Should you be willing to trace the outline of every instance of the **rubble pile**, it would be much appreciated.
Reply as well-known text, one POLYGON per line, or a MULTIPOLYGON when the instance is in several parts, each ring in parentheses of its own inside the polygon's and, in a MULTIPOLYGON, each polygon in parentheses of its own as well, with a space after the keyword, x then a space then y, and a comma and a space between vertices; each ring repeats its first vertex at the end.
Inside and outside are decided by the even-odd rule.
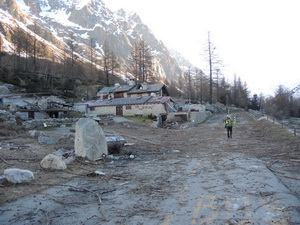
POLYGON ((77 122, 79 118, 57 118, 59 119, 53 118, 49 118, 51 119, 38 119, 25 121, 23 122, 23 126, 27 129, 32 129, 39 128, 47 126, 57 126, 69 124, 73 124, 77 122))
POLYGON ((108 115, 97 115, 97 117, 93 119, 95 120, 101 125, 106 125, 114 123, 114 118, 115 116, 111 114, 106 114, 108 115))

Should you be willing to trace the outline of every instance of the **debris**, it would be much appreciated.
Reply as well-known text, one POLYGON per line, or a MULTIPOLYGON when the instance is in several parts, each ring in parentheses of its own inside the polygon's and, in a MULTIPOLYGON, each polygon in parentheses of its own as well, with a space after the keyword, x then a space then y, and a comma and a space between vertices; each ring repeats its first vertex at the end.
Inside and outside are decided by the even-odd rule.
POLYGON ((33 137, 37 137, 44 134, 43 133, 43 132, 36 130, 30 130, 29 133, 30 136, 33 137))
POLYGON ((125 136, 135 139, 145 142, 150 143, 156 145, 160 145, 158 144, 147 140, 132 136, 128 135, 122 134, 122 136, 125 136))
POLYGON ((95 170, 97 171, 94 171, 95 174, 100 175, 107 175, 103 172, 99 171, 95 170))
POLYGON ((1 160, 5 163, 10 165, 14 165, 15 164, 11 163, 8 162, 4 159, 0 157, 1 160))
POLYGON ((34 176, 32 172, 28 170, 23 170, 15 168, 9 168, 11 169, 6 169, 4 172, 5 178, 11 183, 15 184, 28 182, 34 179, 34 176))
POLYGON ((107 144, 108 148, 108 152, 109 154, 120 153, 123 148, 125 145, 125 139, 123 137, 119 136, 109 136, 111 137, 106 137, 107 144))
POLYGON ((39 136, 38 138, 38 142, 41 144, 50 145, 54 145, 58 143, 58 142, 55 138, 44 136, 39 136))
POLYGON ((182 151, 179 150, 171 150, 172 153, 178 153, 182 151))
POLYGON ((135 143, 125 143, 124 146, 131 146, 135 145, 135 143))
POLYGON ((94 171, 91 173, 87 174, 88 177, 92 177, 101 176, 99 175, 104 176, 106 175, 106 174, 100 171, 96 171, 98 170, 94 171))
POLYGON ((69 150, 63 148, 59 149, 55 152, 51 154, 55 155, 59 157, 64 161, 66 165, 69 164, 75 160, 75 150, 69 150))
POLYGON ((85 192, 89 192, 95 195, 98 199, 98 203, 101 204, 102 202, 100 195, 93 191, 89 190, 85 188, 81 189, 82 188, 72 187, 68 189, 70 190, 69 191, 85 192))
POLYGON ((125 185, 129 183, 129 181, 127 181, 118 185, 121 186, 125 185))

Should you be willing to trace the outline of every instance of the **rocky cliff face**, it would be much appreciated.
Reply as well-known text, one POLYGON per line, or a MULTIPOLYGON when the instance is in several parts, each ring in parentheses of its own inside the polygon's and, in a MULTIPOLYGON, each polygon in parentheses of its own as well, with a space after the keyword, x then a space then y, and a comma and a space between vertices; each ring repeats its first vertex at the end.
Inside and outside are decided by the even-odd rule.
POLYGON ((154 66, 160 77, 165 78, 177 79, 178 76, 183 73, 176 60, 171 56, 169 51, 162 42, 157 40, 154 35, 147 26, 143 24, 139 16, 134 13, 128 13, 123 10, 115 12, 110 11, 101 0, 0 0, 0 5, 3 15, 8 12, 21 26, 24 30, 30 29, 42 38, 54 51, 61 51, 62 48, 68 48, 67 43, 71 41, 75 43, 77 47, 75 51, 82 57, 88 60, 89 56, 88 50, 92 40, 98 57, 100 58, 103 52, 103 47, 105 40, 109 47, 118 58, 121 65, 122 70, 127 71, 130 66, 130 57, 133 46, 138 38, 142 38, 149 46, 154 56, 154 66), (38 24, 39 30, 33 23, 38 24))

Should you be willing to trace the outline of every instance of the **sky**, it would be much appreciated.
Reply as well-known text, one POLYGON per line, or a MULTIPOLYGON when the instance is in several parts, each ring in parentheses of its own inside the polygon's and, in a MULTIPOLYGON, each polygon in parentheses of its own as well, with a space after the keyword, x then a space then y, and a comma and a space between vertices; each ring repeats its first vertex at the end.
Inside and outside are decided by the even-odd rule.
POLYGON ((216 48, 216 53, 222 61, 224 66, 222 72, 228 81, 232 82, 234 75, 241 78, 247 85, 252 94, 274 95, 275 90, 279 85, 283 85, 291 89, 300 84, 300 0, 294 0, 179 0, 103 0, 110 10, 115 11, 121 8, 129 12, 136 12, 140 17, 143 23, 147 25, 157 38, 162 41, 170 49, 176 50, 194 65, 200 68, 208 74, 208 63, 204 59, 209 31, 211 40, 216 48))

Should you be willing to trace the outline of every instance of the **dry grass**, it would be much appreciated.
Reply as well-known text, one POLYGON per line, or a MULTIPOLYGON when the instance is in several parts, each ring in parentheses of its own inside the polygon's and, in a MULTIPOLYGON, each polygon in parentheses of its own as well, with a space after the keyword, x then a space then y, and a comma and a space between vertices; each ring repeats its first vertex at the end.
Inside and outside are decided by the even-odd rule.
POLYGON ((20 126, 13 124, 8 123, 8 122, 3 121, 1 122, 0 123, 0 136, 14 136, 19 134, 23 134, 25 131, 25 129, 21 126, 20 126))

